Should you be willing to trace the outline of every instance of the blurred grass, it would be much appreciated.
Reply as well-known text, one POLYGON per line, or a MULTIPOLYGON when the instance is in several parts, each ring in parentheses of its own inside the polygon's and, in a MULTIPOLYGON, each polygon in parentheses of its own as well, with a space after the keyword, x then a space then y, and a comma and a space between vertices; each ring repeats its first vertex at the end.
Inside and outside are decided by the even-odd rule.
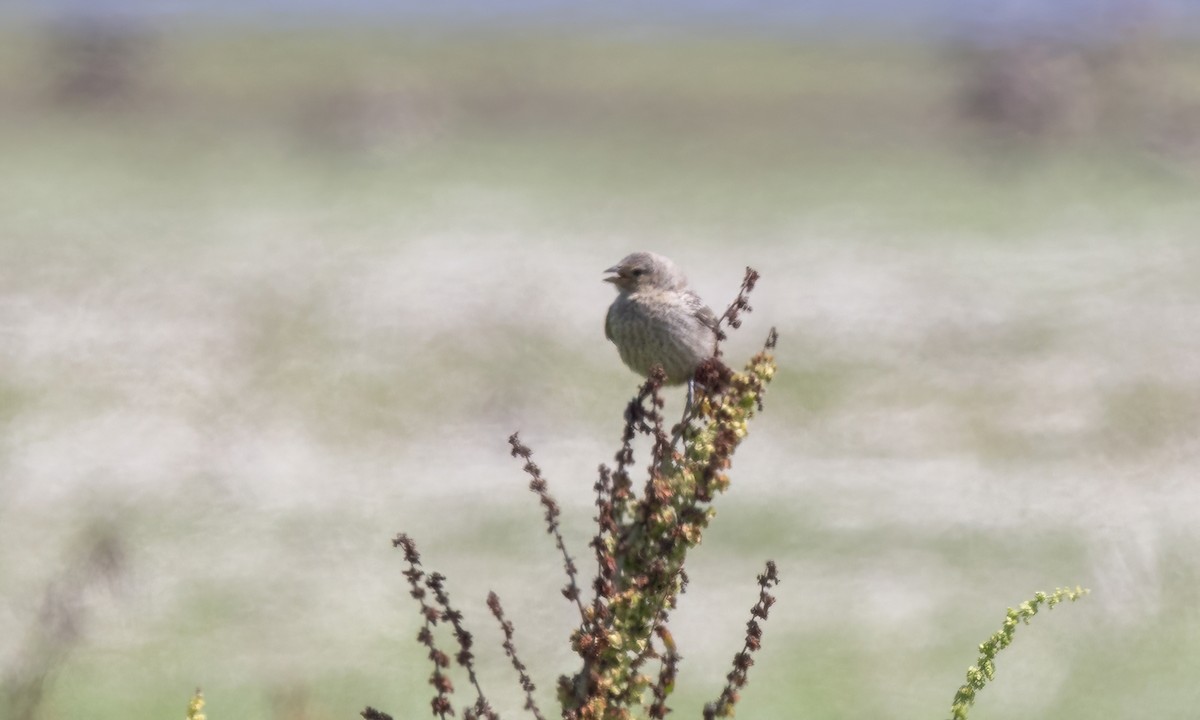
MULTIPOLYGON (((146 39, 148 59, 125 106, 108 113, 70 107, 47 111, 46 62, 35 45, 8 62, 4 101, 10 121, 3 137, 11 210, 42 206, 34 193, 51 185, 58 201, 82 214, 120 206, 136 195, 168 219, 266 195, 277 207, 346 211, 386 207, 414 222, 440 209, 429 202, 441 186, 469 181, 535 204, 537 221, 562 228, 584 218, 625 230, 662 225, 716 239, 732 230, 753 235, 811 213, 849 215, 873 229, 937 235, 1028 232, 1072 205, 1085 204, 1101 225, 1140 215, 1151 202, 1164 222, 1190 210, 1195 186, 1139 147, 1137 139, 1106 134, 1059 143, 1052 153, 1004 152, 992 159, 978 149, 980 136, 955 116, 962 69, 937 48, 916 44, 809 43, 711 38, 631 39, 605 36, 453 35, 431 32, 297 30, 292 32, 178 32, 146 39), (158 182, 165 167, 171 167, 172 182, 158 182)), ((1172 47, 1157 56, 1156 80, 1181 107, 1200 103, 1194 84, 1177 82, 1195 62, 1195 51, 1172 47)))
MULTIPOLYGON (((205 686, 210 718, 345 717, 369 703, 403 718, 427 714, 424 659, 412 639, 416 618, 386 539, 402 527, 418 537, 432 567, 446 571, 502 698, 511 682, 479 599, 494 586, 505 599, 547 706, 570 626, 553 555, 501 440, 522 426, 568 510, 568 541, 582 552, 588 535, 590 474, 615 448, 620 407, 633 382, 601 339, 599 270, 634 245, 674 251, 704 287, 730 289, 747 262, 766 274, 744 347, 770 322, 784 329, 781 374, 734 474, 735 489, 695 562, 675 634, 682 644, 681 717, 716 694, 740 635, 760 557, 779 559, 784 582, 740 716, 916 716, 945 710, 978 643, 996 628, 1006 606, 1058 583, 1094 584, 1095 595, 1024 630, 978 709, 992 717, 1192 716, 1183 672, 1200 653, 1195 639, 1194 426, 1197 190, 1196 159, 1160 141, 1157 113, 1200 105, 1196 45, 1164 41, 1153 48, 1154 98, 1143 124, 1099 123, 1090 131, 1012 140, 964 119, 957 103, 972 70, 956 49, 905 41, 535 32, 475 33, 444 28, 166 28, 134 29, 132 74, 112 98, 63 93, 81 60, 56 54, 56 27, 5 28, 0 44, 0 319, 12 329, 0 354, 0 524, 1 632, 25 628, 88 518, 106 516, 126 534, 133 571, 128 594, 89 600, 89 636, 55 672, 47 718, 180 715, 195 684, 205 686), (1006 674, 1027 665, 1047 672, 1017 684, 1003 685, 1006 674)), ((1100 97, 1104 112, 1125 118, 1141 99, 1100 97)))

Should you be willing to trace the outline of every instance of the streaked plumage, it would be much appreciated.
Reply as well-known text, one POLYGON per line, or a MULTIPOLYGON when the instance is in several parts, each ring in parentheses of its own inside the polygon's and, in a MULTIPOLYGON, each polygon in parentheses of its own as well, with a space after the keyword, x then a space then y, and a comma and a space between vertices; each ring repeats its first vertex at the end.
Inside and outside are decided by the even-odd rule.
POLYGON ((685 275, 667 258, 650 252, 637 252, 628 256, 607 271, 616 275, 604 279, 618 287, 618 297, 609 308, 605 324, 605 336, 615 344, 624 363, 637 374, 648 376, 653 365, 662 364, 669 384, 679 384, 689 381, 700 362, 712 356, 715 350, 718 318, 688 286, 685 275))

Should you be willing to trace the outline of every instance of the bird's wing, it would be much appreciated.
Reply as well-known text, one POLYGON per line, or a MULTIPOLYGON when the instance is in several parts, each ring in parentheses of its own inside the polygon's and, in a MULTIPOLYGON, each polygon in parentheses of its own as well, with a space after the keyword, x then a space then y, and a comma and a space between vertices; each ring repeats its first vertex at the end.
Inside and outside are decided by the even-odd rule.
POLYGON ((711 329, 715 332, 719 324, 719 319, 711 309, 705 305, 699 296, 689 290, 685 295, 685 299, 693 315, 703 324, 711 329))

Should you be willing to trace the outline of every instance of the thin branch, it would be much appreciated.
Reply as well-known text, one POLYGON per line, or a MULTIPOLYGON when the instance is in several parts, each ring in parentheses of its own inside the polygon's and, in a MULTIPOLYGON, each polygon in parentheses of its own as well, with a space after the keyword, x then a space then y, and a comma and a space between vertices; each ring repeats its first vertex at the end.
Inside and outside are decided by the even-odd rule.
POLYGON ((514 668, 518 674, 520 684, 526 695, 525 709, 530 711, 537 720, 545 720, 536 703, 533 694, 536 688, 526 671, 526 667, 518 658, 513 640, 514 630, 513 624, 505 618, 499 597, 493 592, 489 592, 487 603, 490 610, 499 623, 505 638, 503 645, 506 654, 510 659, 514 668))
POLYGON ((717 345, 714 356, 719 358, 721 354, 719 343, 728 338, 721 325, 736 329, 740 328, 741 324, 740 314, 752 312, 752 308, 749 303, 749 297, 760 277, 759 273, 751 267, 747 267, 743 281, 736 298, 720 317, 716 328, 717 340, 717 345))
POLYGON ((666 373, 660 365, 655 365, 651 370, 651 374, 646 384, 649 391, 650 408, 645 415, 650 424, 650 434, 653 438, 651 477, 661 474, 663 466, 673 453, 671 439, 664 430, 662 410, 665 405, 661 390, 666 381, 666 373))
MULTIPOLYGON (((626 422, 622 448, 618 453, 618 470, 614 477, 614 496, 623 490, 627 499, 626 508, 632 506, 640 512, 637 522, 622 524, 616 552, 618 560, 628 555, 628 544, 631 533, 640 527, 645 527, 645 523, 652 511, 648 506, 654 503, 655 479, 661 477, 661 470, 665 454, 670 451, 670 442, 663 431, 661 414, 658 410, 664 405, 660 391, 666 379, 665 373, 659 364, 651 368, 651 374, 639 389, 638 395, 627 405, 625 416, 626 422), (632 493, 632 483, 628 475, 628 467, 633 463, 632 441, 637 432, 654 438, 649 477, 644 491, 645 495, 640 502, 636 502, 632 493)), ((622 513, 617 522, 625 519, 622 513)))
POLYGON ((673 638, 664 625, 660 625, 654 630, 664 645, 665 652, 662 656, 662 660, 658 679, 651 688, 654 699, 648 710, 649 717, 658 720, 664 719, 671 710, 666 704, 666 699, 673 690, 678 669, 678 665, 682 658, 677 652, 673 638))
POLYGON ((739 701, 739 690, 747 684, 748 669, 754 664, 752 654, 761 648, 762 629, 758 621, 767 619, 770 607, 774 604, 775 598, 769 593, 770 589, 779 583, 776 566, 773 561, 766 561, 766 571, 757 578, 760 589, 759 601, 751 608, 751 618, 747 624, 747 632, 743 648, 733 658, 733 669, 727 676, 727 683, 717 700, 706 705, 703 712, 704 720, 711 720, 718 717, 728 717, 732 715, 734 706, 739 701))
POLYGON ((449 667, 450 661, 448 656, 435 646, 432 629, 438 621, 441 615, 437 609, 427 604, 425 600, 427 593, 422 584, 424 574, 420 567, 420 556, 415 544, 407 534, 400 533, 393 540, 393 546, 402 548, 409 567, 403 573, 409 583, 411 596, 418 601, 424 623, 417 637, 418 641, 429 650, 429 657, 434 667, 429 682, 435 689, 436 693, 431 702, 433 714, 443 718, 454 715, 454 711, 449 697, 453 692, 453 686, 449 678, 443 673, 443 669, 449 667))
POLYGON ((597 562, 597 574, 593 584, 594 593, 593 610, 602 604, 602 599, 610 598, 616 590, 614 581, 617 573, 616 559, 605 538, 609 538, 614 547, 619 530, 616 518, 613 496, 613 479, 608 467, 602 464, 599 468, 597 480, 595 484, 597 515, 595 519, 597 523, 597 532, 590 542, 597 562))
MULTIPOLYGON (((722 325, 736 329, 740 328, 741 322, 740 314, 752 312, 749 297, 760 277, 759 273, 751 267, 746 267, 746 271, 737 296, 717 321, 715 332, 717 337, 713 356, 702 363, 693 374, 694 386, 710 398, 719 394, 727 384, 733 372, 720 360, 721 354, 720 343, 727 339, 727 333, 722 329, 722 325)), ((685 431, 698 414, 698 403, 693 402, 689 405, 679 423, 673 430, 673 443, 682 437, 685 431)), ((777 335, 773 327, 767 341, 767 349, 773 349, 777 335)))
MULTIPOLYGON (((657 613, 651 628, 651 632, 663 639, 670 649, 674 649, 673 640, 667 641, 672 637, 666 626, 669 620, 669 609, 675 609, 675 597, 669 598, 669 607, 665 606, 657 613)), ((652 643, 647 642, 645 648, 631 661, 631 669, 636 671, 649 659, 657 655, 652 643)), ((689 580, 686 572, 681 565, 671 580, 673 584, 675 577, 679 578, 679 594, 685 593, 689 580)))
POLYGON ((457 663, 467 670, 469 678, 477 693, 477 698, 473 708, 464 711, 464 720, 472 720, 472 718, 485 718, 489 720, 499 720, 499 717, 490 706, 479 683, 475 672, 471 650, 473 643, 473 637, 462 625, 463 614, 452 608, 448 594, 445 589, 445 576, 435 572, 426 577, 426 585, 433 593, 438 604, 442 609, 441 620, 451 623, 460 649, 456 656, 457 663))
POLYGON ((545 520, 547 524, 547 532, 554 537, 556 545, 563 557, 565 571, 568 577, 568 584, 561 590, 564 597, 576 603, 582 621, 586 621, 586 614, 581 598, 581 594, 578 584, 576 564, 567 551, 559 526, 560 509, 557 503, 549 493, 547 483, 541 474, 540 469, 531 459, 532 451, 520 442, 518 433, 513 433, 508 440, 511 447, 511 455, 526 460, 523 469, 531 478, 529 489, 538 495, 541 504, 545 510, 545 520))

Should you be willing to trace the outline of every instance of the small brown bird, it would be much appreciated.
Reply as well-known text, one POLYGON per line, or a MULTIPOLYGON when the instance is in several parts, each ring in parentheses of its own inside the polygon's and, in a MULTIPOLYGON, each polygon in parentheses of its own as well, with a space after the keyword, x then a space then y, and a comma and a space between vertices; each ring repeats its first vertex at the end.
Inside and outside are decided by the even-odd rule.
POLYGON ((668 258, 649 252, 635 252, 604 272, 616 274, 604 279, 618 287, 618 296, 608 309, 605 325, 605 336, 615 344, 624 363, 637 374, 647 377, 655 364, 662 365, 669 384, 688 383, 690 400, 692 375, 702 361, 713 356, 716 350, 718 318, 688 286, 686 277, 668 258))

